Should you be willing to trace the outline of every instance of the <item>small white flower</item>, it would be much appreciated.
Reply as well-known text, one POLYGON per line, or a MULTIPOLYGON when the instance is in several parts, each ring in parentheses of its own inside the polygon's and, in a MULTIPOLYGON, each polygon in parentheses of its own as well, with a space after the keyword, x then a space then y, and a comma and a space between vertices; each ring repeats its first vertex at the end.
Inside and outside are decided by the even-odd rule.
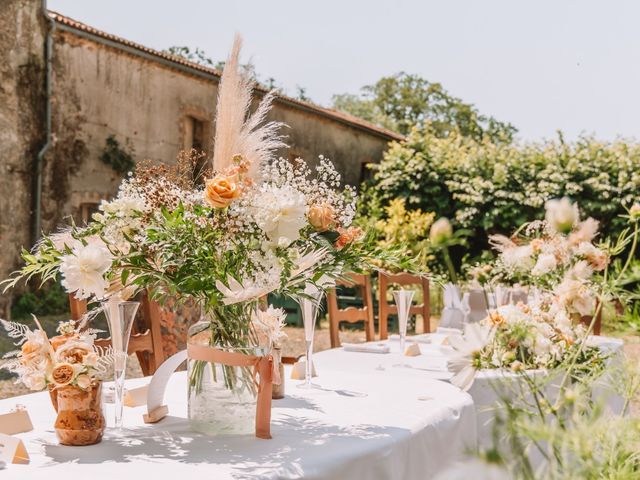
POLYGON ((449 344, 455 350, 455 354, 448 360, 447 364, 448 370, 455 373, 454 377, 451 379, 451 383, 456 386, 465 391, 469 389, 473 383, 476 372, 476 368, 474 364, 474 356, 477 356, 492 340, 496 330, 490 325, 484 325, 480 323, 470 323, 465 325, 464 335, 452 335, 448 337, 449 344))
POLYGON ((522 246, 518 246, 504 250, 501 255, 504 265, 517 271, 527 271, 534 267, 533 250, 530 245, 524 245, 522 246))
POLYGON ((286 325, 286 312, 280 308, 274 308, 271 304, 265 311, 257 309, 252 316, 252 322, 257 331, 264 334, 270 346, 278 345, 281 340, 287 336, 283 329, 286 325))
POLYGON ((577 204, 573 204, 566 196, 565 198, 559 199, 549 200, 545 206, 546 213, 545 218, 549 226, 553 231, 564 234, 568 234, 579 222, 579 213, 577 204))
POLYGON ((228 277, 227 282, 228 280, 229 287, 225 286, 220 280, 216 280, 216 288, 224 295, 223 302, 225 305, 229 305, 247 301, 254 300, 273 291, 278 285, 264 286, 260 287, 248 281, 241 283, 232 277, 228 277))
POLYGON ((553 254, 543 253, 538 256, 536 263, 531 272, 535 276, 542 276, 547 274, 551 272, 556 268, 557 264, 556 258, 553 254))
POLYGON ((81 374, 77 376, 76 380, 77 386, 83 389, 87 389, 91 384, 92 380, 90 376, 86 374, 81 374))

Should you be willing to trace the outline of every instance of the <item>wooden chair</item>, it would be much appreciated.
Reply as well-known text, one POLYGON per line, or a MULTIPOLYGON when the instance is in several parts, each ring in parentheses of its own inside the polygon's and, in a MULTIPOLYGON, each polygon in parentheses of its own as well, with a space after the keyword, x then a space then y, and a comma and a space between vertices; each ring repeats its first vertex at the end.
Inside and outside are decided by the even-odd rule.
MULTIPOLYGON (((157 369, 164 361, 164 357, 160 324, 161 308, 159 304, 149 298, 148 292, 143 292, 141 300, 141 304, 132 331, 128 346, 128 354, 135 353, 139 361, 142 371, 145 376, 153 375, 157 369)), ((78 300, 70 293, 71 318, 78 321, 87 310, 87 302, 78 300)), ((101 338, 95 340, 95 345, 105 348, 111 345, 111 338, 101 338)))
MULTIPOLYGON (((599 306, 599 302, 596 302, 595 309, 596 307, 597 315, 595 321, 593 323, 593 327, 591 335, 599 336, 601 335, 602 319, 602 309, 604 308, 599 306)), ((588 315, 586 316, 582 316, 580 320, 583 325, 588 328, 591 324, 593 319, 593 315, 588 315)))
POLYGON ((375 339, 374 316, 371 283, 370 275, 352 274, 349 280, 336 283, 339 285, 350 287, 354 287, 359 290, 362 298, 363 306, 359 308, 352 306, 343 309, 339 308, 337 294, 335 288, 330 290, 327 294, 327 299, 330 328, 330 337, 331 347, 335 348, 340 346, 339 332, 339 326, 340 322, 344 322, 353 323, 363 321, 365 327, 366 341, 372 341, 375 339))
POLYGON ((392 274, 385 274, 380 272, 378 277, 379 279, 379 331, 381 340, 388 338, 388 319, 389 315, 393 314, 397 315, 397 306, 388 304, 387 297, 388 288, 389 284, 397 284, 402 286, 409 285, 417 285, 421 286, 423 295, 423 303, 418 305, 413 305, 410 310, 410 315, 420 314, 423 319, 423 325, 424 333, 430 333, 430 316, 429 293, 429 279, 408 273, 392 274))

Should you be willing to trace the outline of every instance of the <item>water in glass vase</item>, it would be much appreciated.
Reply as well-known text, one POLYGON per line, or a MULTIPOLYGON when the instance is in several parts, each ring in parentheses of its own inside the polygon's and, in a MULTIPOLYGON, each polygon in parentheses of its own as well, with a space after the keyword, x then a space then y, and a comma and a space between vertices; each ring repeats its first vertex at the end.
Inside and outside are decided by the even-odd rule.
MULTIPOLYGON (((189 390, 188 395, 188 412, 191 428, 196 431, 210 435, 233 435, 252 434, 255 430, 255 423, 257 391, 251 368, 229 366, 217 363, 188 359, 189 390)), ((204 346, 211 346, 211 335, 206 320, 193 325, 189 333, 189 343, 204 346)), ((213 347, 224 351, 255 355, 262 354, 259 348, 236 347, 232 348, 213 345, 213 347)))

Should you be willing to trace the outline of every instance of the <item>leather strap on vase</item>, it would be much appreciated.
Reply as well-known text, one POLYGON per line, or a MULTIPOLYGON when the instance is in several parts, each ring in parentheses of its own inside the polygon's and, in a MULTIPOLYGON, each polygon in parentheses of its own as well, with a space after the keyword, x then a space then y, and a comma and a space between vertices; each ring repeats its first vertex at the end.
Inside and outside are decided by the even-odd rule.
POLYGON ((195 345, 188 345, 187 352, 190 359, 222 364, 227 366, 248 367, 253 367, 253 379, 256 383, 258 387, 258 391, 256 411, 256 424, 255 431, 258 438, 268 439, 272 438, 270 432, 271 407, 272 391, 272 383, 274 379, 274 363, 272 355, 264 356, 259 356, 243 354, 235 352, 228 352, 211 347, 195 345), (255 381, 257 376, 259 377, 259 382, 255 381))

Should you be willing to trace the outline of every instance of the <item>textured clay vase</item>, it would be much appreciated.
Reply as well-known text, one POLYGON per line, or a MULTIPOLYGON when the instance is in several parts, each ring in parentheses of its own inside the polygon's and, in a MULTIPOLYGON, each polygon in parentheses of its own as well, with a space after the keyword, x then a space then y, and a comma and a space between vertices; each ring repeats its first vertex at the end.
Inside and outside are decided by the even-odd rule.
POLYGON ((105 427, 105 421, 102 411, 101 390, 102 386, 101 382, 95 382, 87 391, 74 386, 59 387, 50 391, 52 402, 57 414, 55 425, 56 433, 61 444, 73 446, 82 446, 95 444, 101 441, 105 427))

